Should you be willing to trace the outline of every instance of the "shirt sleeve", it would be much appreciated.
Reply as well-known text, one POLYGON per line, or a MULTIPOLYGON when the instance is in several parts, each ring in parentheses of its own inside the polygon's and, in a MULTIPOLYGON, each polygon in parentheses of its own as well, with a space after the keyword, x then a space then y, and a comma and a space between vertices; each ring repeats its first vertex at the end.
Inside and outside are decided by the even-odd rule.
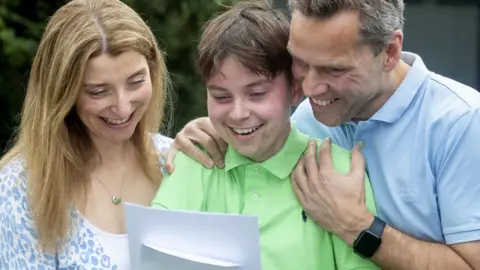
POLYGON ((56 262, 54 254, 50 254, 42 251, 39 244, 38 235, 27 204, 26 187, 26 173, 23 166, 23 162, 18 158, 14 158, 0 170, 0 269, 55 269, 56 262))
POLYGON ((447 244, 454 244, 480 240, 480 126, 480 119, 479 110, 469 112, 458 119, 451 127, 438 151, 436 177, 438 202, 444 236, 447 244))
POLYGON ((152 202, 152 207, 175 210, 179 210, 200 211, 204 210, 206 191, 204 181, 208 181, 211 175, 211 170, 204 168, 201 164, 190 158, 183 153, 179 151, 174 160, 175 171, 171 174, 165 174, 159 189, 156 194, 152 202))
MULTIPOLYGON (((352 248, 345 243, 342 239, 335 235, 331 235, 335 257, 335 261, 338 268, 347 270, 354 269, 380 269, 373 261, 361 257, 354 252, 352 248)), ((338 146, 332 144, 332 156, 335 169, 342 173, 346 173, 350 170, 351 156, 351 152, 338 146)), ((376 207, 370 182, 367 174, 365 172, 365 193, 366 205, 368 209, 373 215, 377 215, 376 207)))

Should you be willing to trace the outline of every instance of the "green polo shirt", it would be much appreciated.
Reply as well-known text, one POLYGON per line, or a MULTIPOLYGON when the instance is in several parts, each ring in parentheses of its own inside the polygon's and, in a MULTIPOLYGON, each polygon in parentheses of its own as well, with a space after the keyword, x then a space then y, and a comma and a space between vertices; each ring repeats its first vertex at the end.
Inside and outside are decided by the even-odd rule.
MULTIPOLYGON (((355 254, 351 248, 338 237, 329 233, 318 226, 308 217, 305 222, 302 216, 302 208, 294 194, 289 178, 298 161, 306 149, 309 137, 301 133, 292 124, 292 129, 283 147, 276 155, 261 163, 254 162, 229 147, 226 153, 224 169, 207 169, 181 152, 177 154, 174 163, 176 169, 172 175, 166 175, 152 203, 153 207, 169 209, 252 215, 258 216, 260 235, 262 270, 320 270, 379 269, 374 263, 355 254)), ((341 172, 349 172, 351 156, 350 152, 332 144, 332 155, 335 169, 341 172)), ((375 213, 375 206, 368 178, 366 178, 366 201, 368 209, 375 213)))

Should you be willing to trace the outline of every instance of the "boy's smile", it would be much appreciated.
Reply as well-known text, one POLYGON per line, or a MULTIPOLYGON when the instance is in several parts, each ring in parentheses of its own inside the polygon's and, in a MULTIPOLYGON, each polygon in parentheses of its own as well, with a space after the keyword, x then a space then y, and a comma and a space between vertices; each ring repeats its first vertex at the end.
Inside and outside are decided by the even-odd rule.
POLYGON ((260 162, 269 158, 278 152, 283 145, 290 131, 290 110, 292 105, 300 100, 301 90, 293 91, 284 72, 273 78, 269 78, 251 71, 245 67, 235 57, 228 57, 220 64, 216 73, 207 81, 208 95, 208 109, 210 118, 219 135, 239 153, 255 161, 260 162))

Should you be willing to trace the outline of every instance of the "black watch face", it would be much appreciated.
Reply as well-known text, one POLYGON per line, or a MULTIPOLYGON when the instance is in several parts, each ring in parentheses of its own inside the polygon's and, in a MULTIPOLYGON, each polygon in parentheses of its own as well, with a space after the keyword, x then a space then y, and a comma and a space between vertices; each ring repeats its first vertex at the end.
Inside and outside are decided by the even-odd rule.
POLYGON ((373 256, 373 255, 376 251, 381 243, 381 239, 374 235, 370 232, 365 230, 355 243, 354 248, 356 252, 365 257, 369 258, 373 256))

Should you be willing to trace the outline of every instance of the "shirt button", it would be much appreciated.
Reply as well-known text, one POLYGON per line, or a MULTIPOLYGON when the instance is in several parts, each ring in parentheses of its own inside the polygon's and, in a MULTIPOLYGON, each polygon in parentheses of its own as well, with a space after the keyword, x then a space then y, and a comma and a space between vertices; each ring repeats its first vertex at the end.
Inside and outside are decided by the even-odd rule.
POLYGON ((253 199, 256 200, 259 198, 258 194, 256 193, 255 192, 252 196, 253 199))
POLYGON ((258 174, 259 170, 259 167, 258 169, 257 167, 253 169, 254 173, 258 174))

